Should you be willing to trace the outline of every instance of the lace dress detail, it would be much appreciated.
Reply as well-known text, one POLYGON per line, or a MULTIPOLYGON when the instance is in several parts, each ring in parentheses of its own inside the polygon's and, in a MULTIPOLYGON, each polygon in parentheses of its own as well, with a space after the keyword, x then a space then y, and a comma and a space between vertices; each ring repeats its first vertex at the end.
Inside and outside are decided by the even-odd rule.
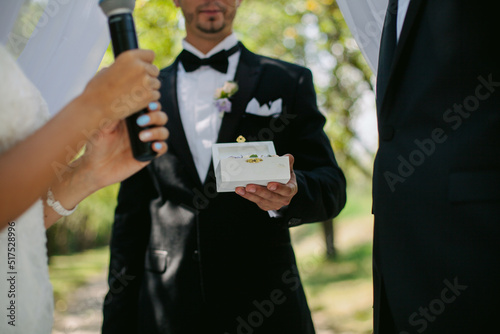
MULTIPOLYGON (((53 294, 48 272, 46 242, 42 203, 39 199, 35 204, 14 222, 14 237, 7 228, 0 232, 0 311, 0 334, 51 334, 53 319, 53 294)), ((44 124, 50 118, 48 108, 40 93, 36 88, 27 78, 11 56, 1 44, 0 47, 0 154, 12 147, 17 143, 29 136, 44 124)))

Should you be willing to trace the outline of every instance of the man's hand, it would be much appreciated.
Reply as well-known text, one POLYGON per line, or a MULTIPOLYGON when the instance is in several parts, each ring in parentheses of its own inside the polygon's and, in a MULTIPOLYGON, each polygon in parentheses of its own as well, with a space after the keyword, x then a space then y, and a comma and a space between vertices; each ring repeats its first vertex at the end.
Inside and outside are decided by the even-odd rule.
POLYGON ((285 156, 289 156, 290 170, 291 178, 287 184, 283 184, 275 182, 270 182, 266 187, 253 184, 250 184, 245 187, 236 187, 236 193, 246 199, 257 204, 259 208, 265 211, 278 210, 285 206, 289 205, 292 199, 296 194, 298 190, 298 187, 295 174, 293 169, 294 159, 292 155, 288 154, 285 156))

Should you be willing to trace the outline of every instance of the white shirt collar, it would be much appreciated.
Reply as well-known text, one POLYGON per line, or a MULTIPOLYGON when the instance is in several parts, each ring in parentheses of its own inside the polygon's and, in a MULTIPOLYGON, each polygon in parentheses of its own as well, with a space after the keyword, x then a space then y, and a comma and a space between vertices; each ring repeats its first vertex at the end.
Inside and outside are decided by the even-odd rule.
POLYGON ((223 50, 228 50, 235 46, 238 42, 238 39, 235 33, 233 33, 227 37, 222 41, 206 54, 204 54, 191 44, 184 39, 182 43, 184 49, 192 53, 201 59, 208 58, 213 55, 223 50))

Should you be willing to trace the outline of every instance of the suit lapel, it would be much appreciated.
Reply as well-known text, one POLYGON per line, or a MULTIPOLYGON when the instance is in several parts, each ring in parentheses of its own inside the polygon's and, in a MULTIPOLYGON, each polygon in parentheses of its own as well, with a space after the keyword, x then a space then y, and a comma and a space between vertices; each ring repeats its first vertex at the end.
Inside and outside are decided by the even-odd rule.
POLYGON ((217 141, 217 143, 235 142, 238 135, 236 132, 238 125, 245 112, 245 108, 253 96, 255 91, 259 76, 261 72, 261 66, 258 57, 249 51, 240 43, 241 49, 241 54, 235 77, 235 81, 239 84, 239 91, 231 98, 232 104, 231 112, 225 114, 222 122, 217 141))
POLYGON ((421 6, 424 2, 424 0, 411 0, 406 16, 405 20, 396 51, 394 61, 393 71, 396 66, 401 56, 403 50, 408 39, 410 33, 412 29, 420 11, 421 6))
POLYGON ((393 78, 399 62, 400 62, 403 51, 407 43, 410 33, 414 27, 416 19, 420 11, 421 7, 425 0, 411 0, 408 8, 403 27, 397 46, 395 53, 394 58, 389 77, 388 86, 385 91, 385 95, 381 97, 382 101, 381 105, 382 107, 386 96, 392 85, 393 78))
POLYGON ((180 161, 182 161, 186 166, 188 174, 191 176, 197 185, 201 186, 201 182, 189 147, 184 130, 180 115, 177 94, 177 70, 179 60, 177 59, 165 72, 162 82, 162 86, 161 93, 164 98, 162 98, 163 106, 163 110, 165 110, 168 116, 168 120, 167 127, 170 133, 168 141, 169 150, 174 152, 180 161))

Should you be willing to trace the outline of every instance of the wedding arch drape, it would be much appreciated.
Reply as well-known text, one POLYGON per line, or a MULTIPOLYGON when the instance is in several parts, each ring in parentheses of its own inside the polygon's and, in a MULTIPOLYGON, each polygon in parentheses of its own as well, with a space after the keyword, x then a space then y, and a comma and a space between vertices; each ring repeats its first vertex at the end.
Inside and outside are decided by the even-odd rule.
POLYGON ((18 12, 23 4, 23 1, 19 1, 1 0, 0 21, 0 42, 3 46, 7 42, 9 34, 18 16, 18 12))
POLYGON ((98 6, 98 0, 0 0, 0 42, 6 46, 17 58, 18 63, 23 69, 25 73, 41 92, 49 106, 50 111, 53 115, 72 99, 82 92, 86 84, 95 73, 109 44, 106 18, 98 6))

